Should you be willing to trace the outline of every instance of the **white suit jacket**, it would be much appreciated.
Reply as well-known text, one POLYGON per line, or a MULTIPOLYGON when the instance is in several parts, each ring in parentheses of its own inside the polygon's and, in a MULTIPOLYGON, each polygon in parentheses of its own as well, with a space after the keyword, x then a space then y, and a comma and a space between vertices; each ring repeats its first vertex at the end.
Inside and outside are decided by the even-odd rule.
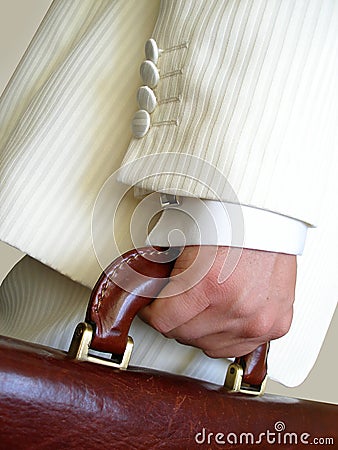
MULTIPOLYGON (((106 246, 111 239, 112 204, 126 191, 111 176, 123 165, 116 177, 128 185, 165 192, 178 187, 188 195, 240 203, 292 217, 319 227, 310 231, 304 255, 300 258, 294 322, 287 336, 273 343, 269 359, 270 376, 289 385, 300 384, 314 364, 336 304, 338 288, 335 259, 338 249, 336 234, 338 215, 335 194, 338 188, 337 172, 338 62, 338 3, 334 0, 257 0, 207 1, 197 0, 127 1, 55 0, 1 99, 0 112, 0 239, 17 248, 79 283, 91 288, 105 264, 117 253, 106 246), (130 128, 134 115, 140 108, 136 100, 137 89, 149 78, 157 103, 152 112, 141 117, 141 130, 146 126, 146 133, 137 139, 132 137, 130 128), (202 182, 194 164, 176 167, 181 154, 192 155, 221 173, 211 187, 202 182), (144 64, 144 45, 151 36, 163 52, 149 64, 144 64), (156 154, 156 177, 148 158, 138 158, 156 154), (92 240, 92 229, 101 239, 97 245, 92 240), (138 72, 142 65, 142 81, 138 72)), ((130 191, 120 205, 116 229, 119 252, 132 246, 126 225, 137 202, 130 191)))

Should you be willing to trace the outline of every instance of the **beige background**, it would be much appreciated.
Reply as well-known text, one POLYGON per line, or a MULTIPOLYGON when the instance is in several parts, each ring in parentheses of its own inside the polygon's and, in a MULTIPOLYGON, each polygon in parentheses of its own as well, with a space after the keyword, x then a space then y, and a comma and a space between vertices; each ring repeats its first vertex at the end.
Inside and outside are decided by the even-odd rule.
MULTIPOLYGON (((2 92, 44 15, 52 1, 50 0, 0 0, 0 92, 2 92)), ((334 374, 338 371, 338 366, 336 361, 338 336, 338 317, 337 312, 332 322, 323 347, 315 366, 306 381, 300 387, 289 389, 269 381, 267 391, 283 395, 338 403, 338 390, 334 374)), ((0 242, 0 283, 11 268, 24 254, 0 242)))

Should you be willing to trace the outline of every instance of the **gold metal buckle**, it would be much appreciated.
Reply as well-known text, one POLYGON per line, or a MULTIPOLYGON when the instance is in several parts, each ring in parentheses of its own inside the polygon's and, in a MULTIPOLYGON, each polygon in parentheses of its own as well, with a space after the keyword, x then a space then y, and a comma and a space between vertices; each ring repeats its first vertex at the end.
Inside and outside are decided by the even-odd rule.
POLYGON ((82 322, 77 325, 69 349, 68 354, 68 358, 80 361, 85 361, 108 366, 125 370, 128 366, 133 348, 133 339, 128 335, 127 345, 123 355, 118 362, 97 356, 90 355, 89 350, 93 335, 93 327, 89 324, 85 322, 82 322))
POLYGON ((237 363, 233 363, 229 365, 226 376, 224 385, 226 389, 230 392, 237 392, 251 395, 260 396, 264 394, 266 386, 267 380, 267 375, 264 379, 261 385, 255 386, 247 384, 242 382, 243 376, 243 367, 237 363))

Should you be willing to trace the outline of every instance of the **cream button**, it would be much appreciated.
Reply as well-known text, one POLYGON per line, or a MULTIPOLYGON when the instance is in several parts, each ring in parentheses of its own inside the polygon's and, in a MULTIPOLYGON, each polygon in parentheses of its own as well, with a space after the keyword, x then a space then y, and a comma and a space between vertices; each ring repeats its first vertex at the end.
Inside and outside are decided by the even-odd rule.
POLYGON ((153 91, 147 86, 143 86, 138 89, 137 98, 137 100, 141 109, 145 110, 149 113, 152 113, 155 109, 157 104, 157 100, 155 95, 153 91))
POLYGON ((150 127, 150 116, 148 112, 144 110, 140 110, 135 113, 135 114, 132 121, 132 132, 135 138, 140 138, 144 137, 147 133, 150 127))
POLYGON ((155 40, 151 38, 151 39, 148 40, 145 45, 145 51, 146 59, 151 61, 155 63, 153 64, 157 64, 159 56, 160 51, 155 40))
POLYGON ((159 81, 160 76, 158 70, 156 66, 152 61, 148 60, 146 60, 141 64, 140 71, 141 76, 144 84, 150 87, 151 88, 155 88, 157 85, 159 81))

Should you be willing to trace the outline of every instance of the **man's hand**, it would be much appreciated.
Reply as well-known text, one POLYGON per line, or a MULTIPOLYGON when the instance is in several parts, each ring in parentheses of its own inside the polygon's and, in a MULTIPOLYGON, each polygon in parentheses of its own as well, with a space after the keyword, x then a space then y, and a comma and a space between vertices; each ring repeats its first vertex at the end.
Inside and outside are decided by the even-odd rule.
POLYGON ((226 270, 228 247, 206 247, 191 246, 186 247, 176 262, 172 272, 173 278, 160 293, 160 297, 142 310, 141 318, 168 338, 173 338, 181 343, 200 348, 209 356, 215 358, 241 356, 250 352, 263 343, 280 337, 288 332, 292 319, 297 265, 295 256, 277 253, 244 249, 236 266, 230 276, 222 284, 218 281, 224 262, 226 270), (216 256, 208 273, 193 287, 183 292, 191 282, 191 274, 186 270, 194 261, 198 252, 205 262, 213 251, 216 256), (182 292, 177 295, 172 295, 178 292, 182 292))

